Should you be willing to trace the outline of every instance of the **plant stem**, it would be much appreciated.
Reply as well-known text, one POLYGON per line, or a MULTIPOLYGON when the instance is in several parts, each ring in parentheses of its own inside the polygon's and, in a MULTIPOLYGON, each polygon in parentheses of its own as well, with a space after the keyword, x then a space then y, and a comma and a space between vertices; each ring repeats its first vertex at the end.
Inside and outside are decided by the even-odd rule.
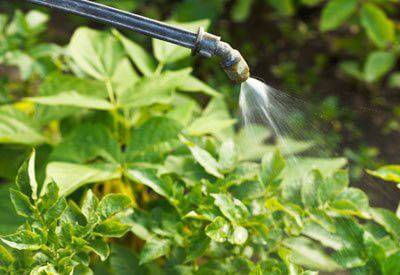
POLYGON ((159 75, 162 71, 164 67, 165 64, 162 62, 160 62, 157 67, 155 73, 155 75, 159 75))

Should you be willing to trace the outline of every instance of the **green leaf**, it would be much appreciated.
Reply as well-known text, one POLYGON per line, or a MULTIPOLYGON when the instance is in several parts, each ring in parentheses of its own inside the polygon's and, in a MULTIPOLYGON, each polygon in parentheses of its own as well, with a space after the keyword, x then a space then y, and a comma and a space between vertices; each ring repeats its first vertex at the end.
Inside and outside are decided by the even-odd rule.
POLYGON ((191 152, 191 153, 195 159, 205 170, 207 172, 211 175, 212 175, 218 178, 223 178, 224 176, 219 172, 220 166, 218 162, 216 160, 210 153, 191 142, 182 137, 181 136, 181 141, 186 144, 191 152))
POLYGON ((96 31, 85 27, 80 27, 74 34, 71 39, 68 49, 68 51, 73 60, 79 67, 82 71, 96 79, 103 80, 111 79, 118 65, 124 57, 124 52, 120 43, 110 33, 96 31))
POLYGON ((187 250, 186 262, 189 262, 194 260, 200 257, 205 253, 209 246, 211 241, 204 233, 200 233, 202 234, 196 235, 189 240, 189 244, 187 250))
POLYGON ((15 260, 13 256, 4 246, 0 245, 0 266, 7 267, 13 264, 15 260))
POLYGON ((13 234, 1 237, 0 238, 5 244, 15 249, 20 250, 36 250, 40 249, 42 244, 40 236, 33 232, 26 230, 20 230, 13 234))
POLYGON ((227 118, 225 119, 220 116, 219 111, 199 118, 193 121, 185 130, 189 135, 194 136, 202 136, 208 134, 213 134, 218 131, 226 129, 232 126, 236 123, 236 119, 227 118))
POLYGON ((100 110, 111 110, 115 107, 108 101, 104 99, 100 98, 92 97, 80 94, 75 91, 67 91, 51 96, 44 96, 30 97, 23 99, 30 102, 38 103, 43 105, 54 106, 70 106, 84 108, 100 110))
POLYGON ((0 106, 0 143, 5 143, 10 144, 11 143, 30 145, 35 145, 40 144, 46 142, 45 137, 40 133, 38 128, 33 120, 24 113, 19 111, 13 107, 7 106, 0 106))
POLYGON ((136 255, 134 254, 132 250, 120 245, 112 244, 111 248, 110 263, 110 268, 112 273, 121 275, 142 274, 146 272, 139 267, 139 262, 136 255))
POLYGON ((250 125, 241 129, 237 135, 235 139, 235 143, 237 146, 238 151, 240 160, 260 160, 265 154, 270 153, 277 149, 273 146, 265 144, 265 140, 271 137, 271 133, 264 127, 252 125, 250 125))
POLYGON ((95 238, 97 239, 90 240, 88 245, 93 252, 94 252, 100 257, 101 261, 104 261, 109 257, 110 253, 110 249, 107 243, 100 238, 95 238))
POLYGON ((288 16, 293 14, 295 10, 294 3, 291 1, 293 0, 268 0, 269 3, 276 9, 277 13, 283 16, 288 16))
POLYGON ((236 22, 242 22, 247 19, 250 13, 253 2, 253 0, 236 0, 234 5, 231 11, 231 15, 232 19, 236 22))
POLYGON ((321 31, 326 31, 333 30, 337 28, 356 11, 357 4, 357 0, 330 0, 327 5, 323 8, 321 17, 320 26, 321 31))
POLYGON ((335 201, 332 202, 331 205, 336 211, 345 215, 355 215, 363 217, 368 217, 370 208, 369 207, 369 200, 366 194, 362 191, 358 189, 354 188, 348 188, 335 198, 335 201))
POLYGON ((131 227, 122 223, 118 220, 114 218, 112 218, 104 221, 97 225, 95 229, 94 228, 94 232, 104 237, 111 237, 120 238, 124 236, 129 230, 130 228, 131 227))
POLYGON ((382 48, 387 47, 389 43, 394 41, 395 35, 395 28, 394 24, 379 7, 371 3, 364 3, 362 6, 360 15, 361 19, 361 23, 370 39, 379 47, 382 48))
POLYGON ((58 219, 59 219, 67 207, 67 203, 65 199, 66 198, 61 198, 45 213, 44 218, 46 224, 50 225, 58 219))
POLYGON ((132 162, 150 159, 150 160, 159 158, 174 149, 178 143, 178 136, 181 131, 182 127, 179 123, 174 120, 164 117, 153 117, 136 129, 133 129, 125 153, 125 157, 128 162, 132 162))
POLYGON ((323 183, 324 180, 322 175, 318 170, 314 170, 309 174, 311 175, 307 176, 305 180, 303 180, 301 192, 302 199, 303 205, 307 208, 314 208, 318 207, 319 201, 318 203, 318 198, 317 193, 319 188, 323 183))
POLYGON ((303 237, 299 237, 297 238, 291 238, 285 241, 285 245, 291 249, 292 253, 290 257, 293 262, 299 265, 304 266, 310 269, 314 270, 318 270, 330 272, 338 271, 342 269, 334 260, 330 257, 317 245, 308 239, 303 237))
POLYGON ((228 221, 222 217, 216 217, 210 224, 206 226, 205 231, 206 235, 216 242, 225 242, 227 239, 231 234, 231 229, 230 225, 228 221))
MULTIPOLYGON (((154 54, 158 61, 163 64, 169 63, 173 63, 182 59, 186 57, 189 57, 191 53, 189 49, 156 39, 153 39, 153 46, 154 54)), ((202 20, 188 23, 181 23, 170 21, 166 23, 176 27, 182 28, 189 31, 197 32, 200 27, 207 29, 210 23, 209 20, 202 20)))
POLYGON ((98 210, 102 217, 106 219, 124 210, 129 207, 132 203, 131 199, 127 196, 123 194, 108 194, 101 200, 98 206, 98 210))
POLYGON ((335 250, 339 250, 343 248, 344 244, 340 237, 326 230, 321 226, 316 223, 312 222, 309 222, 302 231, 302 234, 317 241, 318 241, 325 246, 331 248, 335 250))
POLYGON ((56 183, 54 182, 50 182, 43 191, 43 194, 40 199, 39 204, 38 206, 40 211, 45 211, 50 209, 57 202, 59 197, 58 198, 59 189, 56 183))
POLYGON ((348 172, 344 170, 340 170, 330 177, 322 181, 322 182, 318 187, 318 198, 321 204, 324 204, 325 202, 333 200, 342 192, 349 186, 349 177, 348 172))
POLYGON ((400 219, 392 212, 388 210, 379 208, 372 208, 371 210, 372 218, 373 220, 384 227, 386 231, 393 235, 397 240, 400 240, 400 219))
POLYGON ((400 165, 388 165, 386 166, 380 167, 379 169, 374 171, 370 170, 367 170, 368 174, 369 174, 387 181, 391 181, 393 182, 400 183, 400 165))
POLYGON ((160 257, 164 256, 168 254, 170 250, 170 242, 167 240, 155 239, 151 239, 146 242, 146 243, 142 250, 139 258, 140 260, 139 264, 141 265, 147 263, 156 259, 160 257))
POLYGON ((111 31, 119 40, 122 44, 126 52, 130 58, 137 67, 145 76, 149 76, 153 75, 156 69, 156 63, 154 59, 141 47, 137 44, 123 36, 121 33, 116 30, 111 31))
POLYGON ((286 161, 286 166, 282 174, 283 184, 285 186, 295 182, 304 177, 313 170, 319 170, 325 177, 329 177, 342 168, 347 164, 347 160, 343 158, 333 158, 329 159, 317 158, 297 158, 286 161))
POLYGON ((376 51, 371 53, 370 53, 367 59, 364 70, 364 76, 365 80, 369 82, 373 82, 378 80, 388 72, 392 69, 396 61, 396 57, 393 53, 381 51, 376 51))
POLYGON ((16 211, 20 216, 32 218, 34 214, 34 210, 29 198, 24 194, 19 191, 12 189, 10 189, 10 194, 11 200, 14 206, 16 211))
POLYGON ((219 159, 220 169, 226 173, 232 171, 235 167, 238 161, 238 157, 235 145, 232 139, 227 139, 229 140, 224 141, 221 146, 219 152, 219 159))
MULTIPOLYGON (((81 96, 91 98, 106 99, 108 96, 105 84, 100 81, 84 78, 80 78, 70 75, 57 73, 53 73, 48 75, 41 84, 39 90, 38 98, 57 98, 61 94, 68 91, 74 91, 81 96)), ((38 104, 36 107, 35 118, 42 124, 46 124, 54 120, 59 120, 77 113, 83 110, 77 107, 65 106, 55 106, 38 104)), ((79 104, 78 102, 73 104, 79 104)))
POLYGON ((118 143, 113 138, 107 128, 100 124, 84 124, 75 128, 54 150, 51 157, 52 161, 59 161, 77 163, 81 164, 88 163, 92 163, 96 160, 101 163, 100 160, 110 163, 116 164, 121 162, 122 157, 118 143))
POLYGON ((89 223, 96 223, 98 220, 97 212, 98 210, 99 202, 97 198, 90 189, 86 192, 82 205, 82 212, 85 216, 89 223))
MULTIPOLYGON (((77 204, 72 201, 68 201, 68 206, 65 212, 63 213, 62 218, 62 223, 67 226, 65 229, 69 230, 68 227, 70 225, 72 230, 72 226, 81 225, 79 226, 84 226, 88 223, 86 218, 81 211, 81 210, 77 204)), ((66 232, 66 233, 70 234, 67 232, 66 232)))
POLYGON ((109 180, 118 179, 121 177, 121 173, 119 165, 111 164, 101 164, 83 165, 64 162, 52 162, 47 165, 46 173, 48 178, 54 180, 57 184, 60 190, 60 196, 69 195, 77 189, 86 184, 91 183, 101 182, 109 180), (75 173, 71 173, 72 170, 75 173))
POLYGON ((237 225, 233 226, 233 231, 230 237, 229 238, 229 242, 231 242, 233 244, 239 245, 243 245, 249 237, 247 229, 241 226, 235 226, 237 225))
POLYGON ((392 88, 400 88, 400 72, 397 71, 397 72, 392 73, 389 78, 388 83, 389 81, 389 87, 392 88))
POLYGON ((144 169, 136 168, 134 169, 129 169, 125 172, 127 177, 133 181, 147 186, 151 188, 153 191, 162 196, 168 198, 170 197, 170 189, 166 182, 165 182, 157 176, 157 175, 154 170, 148 169, 144 169))
POLYGON ((35 158, 36 154, 34 149, 29 159, 28 168, 28 172, 29 182, 31 189, 31 197, 33 200, 37 200, 38 190, 38 185, 36 180, 35 165, 35 158))
POLYGON ((348 76, 349 76, 361 81, 364 80, 364 76, 363 72, 360 67, 359 63, 357 61, 349 60, 348 61, 344 61, 339 63, 339 67, 342 72, 348 76))
POLYGON ((265 195, 266 189, 264 185, 261 182, 257 181, 246 181, 237 186, 233 186, 230 190, 234 196, 241 200, 253 200, 257 198, 262 197, 265 195))
POLYGON ((150 106, 156 104, 169 104, 172 100, 173 94, 178 88, 181 82, 181 79, 187 77, 190 73, 192 69, 184 69, 177 71, 169 71, 156 75, 145 77, 142 78, 131 87, 122 92, 118 99, 118 105, 122 108, 136 108, 150 106))
POLYGON ((75 267, 74 268, 73 273, 70 275, 92 275, 94 274, 92 270, 88 267, 81 264, 82 265, 79 265, 75 267))
POLYGON ((18 188, 18 190, 27 196, 33 198, 31 199, 36 199, 37 197, 37 184, 34 173, 34 153, 32 153, 30 157, 24 161, 20 168, 19 167, 18 173, 16 177, 16 184, 18 188))
POLYGON ((233 222, 241 222, 239 221, 246 219, 249 214, 249 213, 245 205, 240 201, 227 194, 211 194, 211 196, 215 199, 214 203, 220 210, 226 218, 233 222))
POLYGON ((9 184, 1 184, 0 187, 0 236, 3 235, 10 234, 16 231, 19 226, 24 222, 24 219, 16 213, 15 208, 13 204, 10 199, 10 195, 9 188, 13 185, 9 184))
POLYGON ((400 264, 400 252, 398 252, 390 256, 385 260, 383 268, 384 272, 385 275, 399 275, 400 273, 400 268, 399 270, 400 264))
POLYGON ((217 91, 200 80, 190 75, 186 75, 179 80, 179 84, 176 88, 180 91, 189 92, 201 92, 207 95, 216 97, 220 97, 221 96, 217 91))
POLYGON ((279 151, 275 151, 274 153, 268 153, 263 157, 262 162, 260 176, 261 181, 266 185, 271 185, 278 177, 282 172, 285 167, 285 160, 279 151))

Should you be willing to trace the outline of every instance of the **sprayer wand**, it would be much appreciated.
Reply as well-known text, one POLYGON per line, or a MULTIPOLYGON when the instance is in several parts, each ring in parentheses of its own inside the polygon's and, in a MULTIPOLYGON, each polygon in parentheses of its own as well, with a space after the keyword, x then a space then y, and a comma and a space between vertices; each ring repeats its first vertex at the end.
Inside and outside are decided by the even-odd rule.
POLYGON ((228 75, 230 79, 238 83, 246 81, 249 77, 249 68, 246 62, 239 52, 231 47, 228 43, 222 42, 220 37, 207 33, 201 28, 195 33, 135 14, 123 11, 86 0, 27 0, 27 1, 44 6, 60 10, 64 12, 71 13, 92 19, 112 25, 118 28, 127 29, 158 39, 191 49, 194 54, 198 54, 205 57, 219 56, 221 59, 221 65, 228 75))

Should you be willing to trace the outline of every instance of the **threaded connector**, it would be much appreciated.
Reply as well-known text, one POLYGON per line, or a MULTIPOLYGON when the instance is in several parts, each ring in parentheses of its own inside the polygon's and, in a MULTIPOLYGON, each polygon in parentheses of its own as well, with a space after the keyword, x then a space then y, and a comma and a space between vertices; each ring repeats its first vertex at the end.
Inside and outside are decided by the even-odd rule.
POLYGON ((234 49, 226 42, 222 42, 220 37, 205 32, 203 28, 199 28, 196 44, 196 46, 194 50, 194 54, 198 54, 206 57, 219 56, 221 60, 221 66, 225 71, 228 75, 231 80, 237 83, 241 83, 246 81, 250 76, 250 71, 249 67, 247 63, 240 53, 240 52, 234 49))

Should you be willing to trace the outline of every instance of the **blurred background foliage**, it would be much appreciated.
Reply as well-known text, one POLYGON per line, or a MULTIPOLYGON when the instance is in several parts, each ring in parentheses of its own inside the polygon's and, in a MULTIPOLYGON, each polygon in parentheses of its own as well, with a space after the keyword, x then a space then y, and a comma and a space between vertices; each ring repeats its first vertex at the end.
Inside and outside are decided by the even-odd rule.
MULTIPOLYGON (((153 1, 135 0, 98 0, 102 3, 138 13, 156 19, 182 22, 209 19, 211 23, 210 31, 221 36, 241 51, 250 64, 254 76, 262 78, 270 85, 306 100, 312 107, 311 111, 321 117, 320 128, 324 130, 326 143, 330 144, 337 155, 344 155, 349 158, 351 165, 351 174, 355 182, 368 181, 363 169, 374 169, 383 164, 400 162, 400 70, 399 66, 400 40, 400 5, 398 0, 237 0, 157 0, 153 1)), ((21 13, 38 8, 21 1, 1 1, 0 8, 2 13, 10 16, 0 16, 0 28, 2 35, 0 39, 0 61, 16 67, 14 71, 0 66, 0 101, 7 102, 22 96, 35 81, 35 75, 43 76, 57 66, 58 44, 65 45, 74 30, 82 24, 98 28, 107 27, 75 16, 70 16, 54 11, 48 13, 50 17, 32 12, 25 16, 21 13), (3 32, 7 21, 14 17, 7 31, 3 32), (50 27, 47 32, 41 33, 47 20, 50 27), (37 39, 49 42, 37 44, 37 39), (22 82, 12 81, 16 78, 22 78, 22 82)), ((230 98, 231 110, 237 110, 238 86, 232 95, 232 85, 214 60, 186 58, 170 66, 194 65, 196 69, 194 73, 211 86, 216 87, 230 98)), ((382 189, 379 185, 371 186, 370 195, 375 203, 390 207, 396 206, 397 201, 388 199, 382 189)), ((130 32, 128 35, 150 50, 152 44, 148 38, 130 32)), ((16 155, 10 151, 25 149, 8 146, 0 149, 2 154, 16 155)), ((17 165, 21 160, 3 165, 17 165)))

